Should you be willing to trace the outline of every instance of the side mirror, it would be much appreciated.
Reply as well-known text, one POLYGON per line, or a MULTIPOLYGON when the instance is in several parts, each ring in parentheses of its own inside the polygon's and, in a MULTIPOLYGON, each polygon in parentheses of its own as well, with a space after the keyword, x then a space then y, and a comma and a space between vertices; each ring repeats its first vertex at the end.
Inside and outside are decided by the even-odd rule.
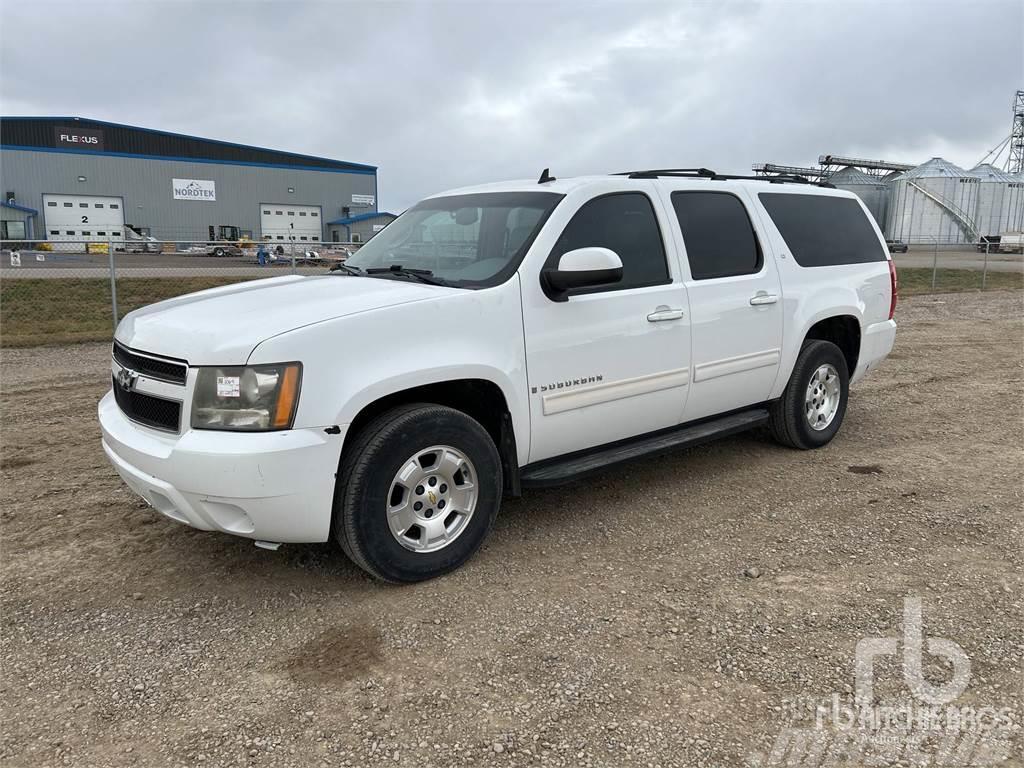
POLYGON ((567 301, 570 290, 616 283, 622 279, 623 269, 621 260, 615 252, 609 249, 600 247, 586 247, 566 252, 560 257, 557 269, 547 269, 542 272, 542 285, 547 295, 554 301, 567 301))

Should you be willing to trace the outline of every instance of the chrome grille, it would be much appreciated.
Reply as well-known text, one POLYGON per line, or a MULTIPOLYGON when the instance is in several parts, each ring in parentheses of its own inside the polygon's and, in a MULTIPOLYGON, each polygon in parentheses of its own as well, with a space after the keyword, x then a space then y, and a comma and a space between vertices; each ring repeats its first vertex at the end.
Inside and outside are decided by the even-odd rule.
POLYGON ((113 345, 113 357, 120 365, 146 377, 171 383, 184 385, 186 381, 187 369, 187 361, 157 356, 132 350, 115 341, 113 345))

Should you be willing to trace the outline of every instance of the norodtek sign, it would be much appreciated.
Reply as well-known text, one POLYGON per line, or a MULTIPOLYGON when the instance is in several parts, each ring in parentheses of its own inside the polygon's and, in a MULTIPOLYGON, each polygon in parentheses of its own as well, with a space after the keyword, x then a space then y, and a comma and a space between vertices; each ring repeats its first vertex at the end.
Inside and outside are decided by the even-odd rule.
POLYGON ((73 148, 102 151, 104 146, 103 130, 76 128, 54 127, 55 147, 60 148, 73 148))
POLYGON ((173 199, 178 200, 216 201, 215 183, 213 180, 179 179, 176 178, 172 180, 172 185, 173 199))

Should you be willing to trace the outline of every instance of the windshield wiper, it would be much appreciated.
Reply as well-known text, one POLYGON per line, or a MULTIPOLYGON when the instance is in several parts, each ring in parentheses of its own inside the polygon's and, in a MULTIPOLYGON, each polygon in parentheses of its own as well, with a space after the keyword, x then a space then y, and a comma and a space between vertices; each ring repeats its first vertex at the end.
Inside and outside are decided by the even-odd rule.
POLYGON ((365 270, 365 274, 370 275, 393 275, 413 278, 423 283, 440 286, 447 286, 450 284, 441 278, 434 277, 432 271, 425 269, 407 268, 396 264, 386 267, 369 268, 365 270))
POLYGON ((329 272, 335 272, 340 271, 347 275, 360 276, 363 274, 359 269, 348 265, 342 262, 338 262, 330 267, 329 272))

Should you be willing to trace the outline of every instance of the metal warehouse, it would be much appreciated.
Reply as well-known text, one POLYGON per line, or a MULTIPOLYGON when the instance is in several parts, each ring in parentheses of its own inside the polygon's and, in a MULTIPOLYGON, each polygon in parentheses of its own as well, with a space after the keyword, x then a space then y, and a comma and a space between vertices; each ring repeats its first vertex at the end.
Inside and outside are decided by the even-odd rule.
POLYGON ((253 240, 312 242, 343 238, 345 227, 327 227, 329 221, 377 214, 377 167, 76 117, 1 117, 0 122, 0 188, 3 192, 2 238, 60 241, 121 241, 142 235, 170 241, 253 240))

